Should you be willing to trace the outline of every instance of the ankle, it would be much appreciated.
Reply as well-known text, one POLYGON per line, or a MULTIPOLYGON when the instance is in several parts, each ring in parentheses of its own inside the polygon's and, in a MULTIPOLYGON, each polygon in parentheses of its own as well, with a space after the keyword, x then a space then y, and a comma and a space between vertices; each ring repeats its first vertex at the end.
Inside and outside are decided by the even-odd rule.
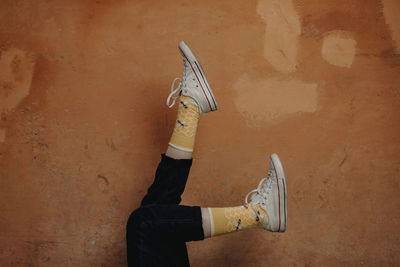
POLYGON ((204 234, 204 238, 212 237, 211 236, 211 221, 209 208, 201 208, 202 220, 202 225, 204 234))
POLYGON ((180 150, 170 145, 169 145, 165 154, 169 157, 175 159, 191 159, 192 157, 192 152, 188 152, 186 151, 180 150))

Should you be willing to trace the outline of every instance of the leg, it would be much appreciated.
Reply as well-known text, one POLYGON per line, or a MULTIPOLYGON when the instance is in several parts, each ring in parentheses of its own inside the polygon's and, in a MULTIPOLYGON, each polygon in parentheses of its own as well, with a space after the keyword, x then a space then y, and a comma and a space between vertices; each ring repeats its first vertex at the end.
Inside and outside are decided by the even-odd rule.
MULTIPOLYGON (((155 179, 141 203, 141 207, 151 204, 179 204, 181 200, 181 194, 183 193, 192 161, 192 155, 197 127, 198 121, 201 114, 217 110, 217 104, 200 64, 194 54, 186 44, 181 41, 179 48, 183 56, 184 66, 183 78, 179 84, 178 88, 173 90, 174 83, 172 84, 171 93, 167 101, 167 106, 172 107, 176 99, 180 96, 180 104, 178 110, 178 114, 174 130, 166 154, 162 155, 162 159, 158 167, 155 179), (168 103, 171 98, 173 98, 172 106, 168 103)), ((188 265, 188 260, 185 240, 179 239, 165 239, 161 242, 158 238, 156 241, 149 231, 139 231, 137 227, 131 225, 139 225, 134 223, 136 216, 131 216, 128 222, 127 230, 128 256, 128 261, 133 262, 135 258, 146 257, 147 251, 152 250, 152 254, 158 255, 163 265, 167 265, 170 261, 172 266, 188 265), (135 247, 133 240, 137 239, 138 235, 146 235, 142 240, 148 240, 149 243, 142 248, 135 247), (180 259, 187 264, 172 264, 175 258, 180 259), (167 255, 174 255, 172 259, 167 255)), ((201 222, 201 213, 200 208, 197 208, 197 222, 201 222)))
POLYGON ((183 42, 180 42, 179 47, 183 57, 184 68, 183 77, 179 84, 177 89, 173 90, 175 79, 172 85, 170 94, 167 100, 167 106, 171 108, 174 104, 177 98, 180 97, 179 104, 178 113, 174 129, 166 153, 157 169, 155 181, 142 201, 142 205, 155 204, 179 204, 182 196, 191 164, 191 159, 194 146, 198 122, 200 115, 217 110, 218 107, 215 98, 209 85, 201 65, 191 49, 183 42), (172 104, 168 104, 172 98, 173 100, 172 104))
POLYGON ((245 199, 245 204, 237 207, 213 208, 201 208, 203 228, 205 238, 241 230, 261 227, 268 231, 277 232, 285 232, 287 225, 287 198, 286 179, 282 165, 278 155, 274 154, 270 158, 270 165, 267 177, 262 179, 257 188, 248 193, 245 199))
POLYGON ((175 79, 171 87, 171 93, 167 100, 167 105, 170 109, 174 104, 177 98, 180 97, 179 102, 178 114, 173 133, 170 140, 168 149, 166 154, 172 158, 181 159, 187 159, 191 158, 194 146, 195 139, 199 117, 202 114, 217 110, 218 108, 216 100, 209 85, 204 72, 199 61, 190 48, 183 42, 180 42, 179 47, 183 57, 184 68, 183 77, 176 89, 174 89, 175 79), (171 99, 174 101, 170 104, 171 99))
POLYGON ((245 198, 245 205, 225 208, 205 208, 174 205, 149 205, 143 206, 133 212, 128 220, 127 229, 127 238, 128 260, 129 265, 142 266, 188 266, 189 262, 187 256, 185 242, 202 240, 206 237, 224 234, 252 228, 261 228, 275 232, 285 232, 287 225, 287 206, 286 181, 281 163, 277 155, 273 154, 270 160, 271 164, 267 177, 261 180, 257 189, 250 191, 245 198), (211 230, 206 230, 207 226, 211 230))

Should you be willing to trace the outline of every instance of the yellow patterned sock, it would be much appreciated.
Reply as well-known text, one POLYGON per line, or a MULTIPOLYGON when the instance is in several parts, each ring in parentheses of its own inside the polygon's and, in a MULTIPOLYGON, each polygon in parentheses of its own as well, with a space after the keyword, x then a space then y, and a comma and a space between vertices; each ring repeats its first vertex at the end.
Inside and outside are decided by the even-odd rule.
POLYGON ((169 144, 170 145, 180 150, 191 152, 193 151, 198 122, 200 115, 198 106, 196 102, 190 97, 185 96, 181 95, 180 100, 176 122, 169 144))
POLYGON ((244 205, 235 207, 217 208, 209 208, 210 213, 211 229, 211 236, 215 236, 241 230, 261 227, 263 222, 269 218, 267 214, 257 203, 254 207, 258 213, 261 220, 256 217, 253 210, 249 204, 248 206, 244 205))

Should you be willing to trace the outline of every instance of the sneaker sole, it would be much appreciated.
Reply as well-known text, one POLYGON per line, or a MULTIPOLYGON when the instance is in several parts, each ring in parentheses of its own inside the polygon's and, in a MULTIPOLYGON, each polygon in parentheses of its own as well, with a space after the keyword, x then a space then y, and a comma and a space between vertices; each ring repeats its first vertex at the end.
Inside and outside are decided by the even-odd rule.
POLYGON ((201 87, 202 91, 203 94, 209 106, 211 111, 214 111, 218 109, 218 105, 206 78, 203 70, 200 63, 192 50, 182 41, 181 41, 179 45, 179 49, 182 55, 186 58, 190 65, 201 87))
POLYGON ((287 225, 287 194, 286 181, 284 171, 280 160, 277 154, 272 154, 271 157, 271 163, 273 166, 275 171, 275 175, 277 178, 278 191, 279 201, 279 223, 278 232, 285 232, 287 225))

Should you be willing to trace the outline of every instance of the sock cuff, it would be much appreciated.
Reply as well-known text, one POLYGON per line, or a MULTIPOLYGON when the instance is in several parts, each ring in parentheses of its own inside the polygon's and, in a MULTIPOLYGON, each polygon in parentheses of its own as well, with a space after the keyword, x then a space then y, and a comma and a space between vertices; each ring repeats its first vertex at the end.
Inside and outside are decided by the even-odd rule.
POLYGON ((191 167, 193 159, 179 159, 171 158, 164 153, 162 154, 161 155, 161 160, 160 164, 167 166, 171 166, 174 168, 181 167, 179 166, 186 167, 191 167))
POLYGON ((184 148, 176 145, 170 142, 168 144, 173 147, 180 150, 187 152, 193 152, 193 149, 184 148))
POLYGON ((211 237, 215 236, 214 235, 214 221, 212 213, 211 208, 207 208, 209 213, 210 223, 211 233, 211 237))

